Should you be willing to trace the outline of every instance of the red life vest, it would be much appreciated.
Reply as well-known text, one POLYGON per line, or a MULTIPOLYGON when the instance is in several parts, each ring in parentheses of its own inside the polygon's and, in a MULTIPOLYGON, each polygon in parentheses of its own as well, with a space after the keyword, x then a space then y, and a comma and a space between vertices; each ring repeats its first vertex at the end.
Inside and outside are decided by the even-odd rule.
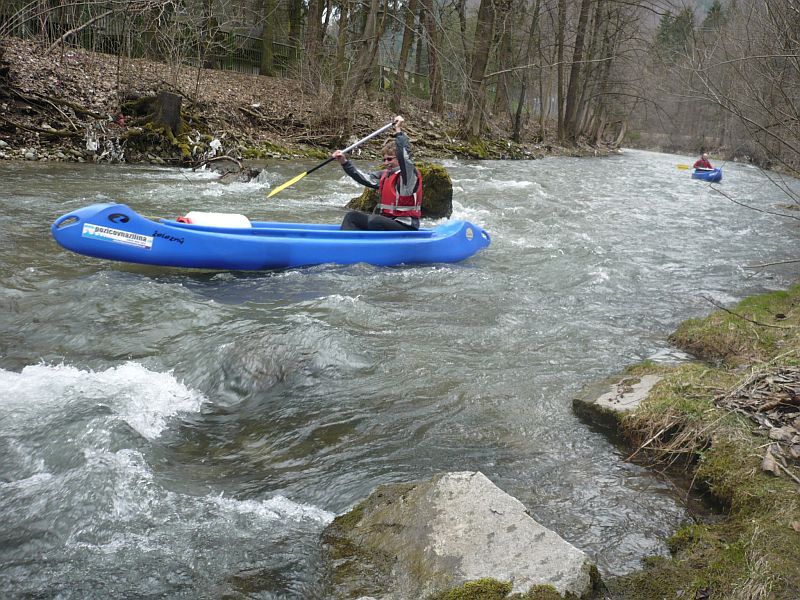
POLYGON ((711 164, 707 159, 701 159, 703 158, 699 159, 693 164, 693 168, 698 169, 713 169, 712 165, 711 164))
POLYGON ((415 169, 417 176, 417 181, 415 190, 412 196, 400 196, 397 189, 398 177, 402 176, 400 170, 390 173, 386 172, 382 173, 379 185, 380 206, 381 214, 391 217, 412 217, 421 218, 422 194, 421 175, 418 169, 415 169))

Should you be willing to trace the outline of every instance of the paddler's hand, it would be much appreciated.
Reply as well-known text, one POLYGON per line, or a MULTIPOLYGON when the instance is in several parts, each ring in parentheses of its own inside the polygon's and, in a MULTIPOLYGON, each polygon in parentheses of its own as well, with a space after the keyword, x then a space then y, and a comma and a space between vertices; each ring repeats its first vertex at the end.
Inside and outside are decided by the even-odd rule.
POLYGON ((402 129, 402 125, 404 122, 404 118, 399 115, 394 118, 394 123, 395 133, 400 133, 402 129))
POLYGON ((338 161, 341 165, 343 165, 347 162, 347 158, 341 150, 337 150, 333 152, 332 157, 338 161))

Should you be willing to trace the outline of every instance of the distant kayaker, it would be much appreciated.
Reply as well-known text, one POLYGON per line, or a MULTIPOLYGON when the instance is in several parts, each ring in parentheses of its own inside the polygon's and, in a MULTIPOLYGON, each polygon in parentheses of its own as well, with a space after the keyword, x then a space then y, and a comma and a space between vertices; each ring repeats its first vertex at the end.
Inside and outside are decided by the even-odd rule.
POLYGON ((385 143, 382 149, 384 170, 367 173, 360 170, 339 150, 335 151, 332 156, 341 164, 345 172, 353 179, 360 184, 373 189, 378 189, 379 199, 375 214, 353 211, 347 213, 342 221, 341 230, 418 230, 421 215, 422 197, 422 185, 421 176, 414 164, 410 153, 408 136, 402 131, 403 117, 398 115, 394 120, 394 139, 385 143))
POLYGON ((693 169, 709 170, 713 170, 714 168, 708 159, 708 153, 703 153, 699 159, 693 164, 693 169))

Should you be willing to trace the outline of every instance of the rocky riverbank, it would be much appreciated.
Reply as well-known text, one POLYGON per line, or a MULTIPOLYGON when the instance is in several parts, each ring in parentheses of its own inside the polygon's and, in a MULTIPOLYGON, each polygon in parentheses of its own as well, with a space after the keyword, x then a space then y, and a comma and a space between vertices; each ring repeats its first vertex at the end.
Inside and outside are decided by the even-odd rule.
MULTIPOLYGON (((405 585, 424 587, 429 600, 450 600, 590 598, 594 600, 637 600, 660 598, 793 600, 800 597, 800 310, 800 284, 788 290, 748 298, 733 308, 684 322, 669 338, 674 345, 696 355, 696 360, 673 366, 646 362, 587 388, 574 402, 575 411, 622 445, 632 460, 671 474, 684 493, 705 508, 667 540, 672 557, 647 557, 640 572, 599 580, 584 574, 579 550, 566 549, 577 556, 567 578, 545 559, 530 560, 548 544, 490 534, 474 539, 469 537, 495 518, 507 518, 511 511, 497 510, 499 490, 439 494, 435 488, 444 480, 471 481, 481 474, 448 474, 425 484, 413 483, 382 487, 348 513, 337 518, 326 531, 323 542, 332 550, 334 597, 353 598, 368 592, 379 598, 409 597, 405 585), (448 560, 457 567, 436 569, 437 561, 448 560), (485 512, 481 524, 463 522, 485 512), (470 581, 453 589, 447 587, 465 579, 470 581), (445 522, 438 530, 430 523, 445 522), (417 517, 433 510, 421 522, 417 517)), ((537 528, 522 515, 516 527, 488 526, 518 536, 518 528, 537 528)))
MULTIPOLYGON (((0 44, 0 160, 43 160, 109 162, 145 162, 192 165, 224 155, 236 160, 294 158, 327 156, 332 149, 344 147, 392 119, 385 94, 371 99, 362 96, 336 113, 325 109, 328 99, 304 94, 296 80, 174 66, 137 59, 131 60, 74 49, 56 49, 50 52, 30 41, 8 38, 0 44), (179 99, 181 122, 177 136, 152 125, 152 114, 141 114, 141 99, 152 99, 164 91, 179 99), (343 113, 354 123, 345 130, 343 113)), ((529 159, 552 155, 597 155, 610 149, 589 147, 563 148, 546 135, 543 140, 526 130, 520 143, 513 143, 507 119, 491 118, 487 135, 477 142, 458 138, 458 107, 450 106, 443 115, 431 112, 421 100, 410 98, 404 111, 417 158, 426 159, 453 157, 489 159, 529 159)))
POLYGON ((612 599, 669 598, 704 598, 789 600, 800 597, 800 317, 800 284, 787 291, 771 293, 746 299, 733 308, 684 322, 669 339, 674 345, 696 356, 699 360, 673 367, 649 363, 633 366, 624 373, 588 391, 575 401, 575 411, 605 428, 627 448, 631 459, 674 474, 677 480, 690 482, 685 494, 699 495, 718 511, 713 519, 697 517, 695 522, 680 529, 667 541, 673 557, 647 559, 642 571, 604 582, 612 599))

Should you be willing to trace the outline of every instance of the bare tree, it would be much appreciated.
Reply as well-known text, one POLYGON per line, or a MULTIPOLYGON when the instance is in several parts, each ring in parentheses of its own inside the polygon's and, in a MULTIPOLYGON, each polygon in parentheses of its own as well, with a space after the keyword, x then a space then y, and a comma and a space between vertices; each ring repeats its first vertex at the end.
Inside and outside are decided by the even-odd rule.
POLYGON ((432 110, 438 113, 442 112, 444 108, 444 89, 439 52, 439 44, 437 16, 434 0, 422 0, 428 55, 428 72, 430 95, 430 105, 432 110))
POLYGON ((493 0, 481 0, 478 15, 473 47, 472 63, 467 84, 467 91, 465 113, 461 128, 463 136, 469 139, 477 138, 481 134, 484 116, 484 111, 486 95, 484 81, 494 32, 495 18, 497 13, 496 4, 493 0))
POLYGON ((262 8, 263 20, 263 27, 261 39, 261 58, 259 72, 262 75, 271 76, 275 75, 274 68, 273 44, 274 42, 274 14, 277 8, 277 0, 263 0, 262 8))
POLYGON ((321 60, 322 44, 325 31, 322 21, 322 17, 325 6, 325 0, 309 0, 309 6, 304 44, 304 56, 302 78, 303 89, 307 93, 315 95, 319 93, 322 82, 321 60))
POLYGON ((403 36, 396 74, 394 81, 392 98, 390 105, 393 112, 398 113, 402 112, 402 103, 406 87, 406 71, 409 54, 415 35, 414 22, 417 9, 417 0, 410 0, 404 10, 403 31, 403 36))

